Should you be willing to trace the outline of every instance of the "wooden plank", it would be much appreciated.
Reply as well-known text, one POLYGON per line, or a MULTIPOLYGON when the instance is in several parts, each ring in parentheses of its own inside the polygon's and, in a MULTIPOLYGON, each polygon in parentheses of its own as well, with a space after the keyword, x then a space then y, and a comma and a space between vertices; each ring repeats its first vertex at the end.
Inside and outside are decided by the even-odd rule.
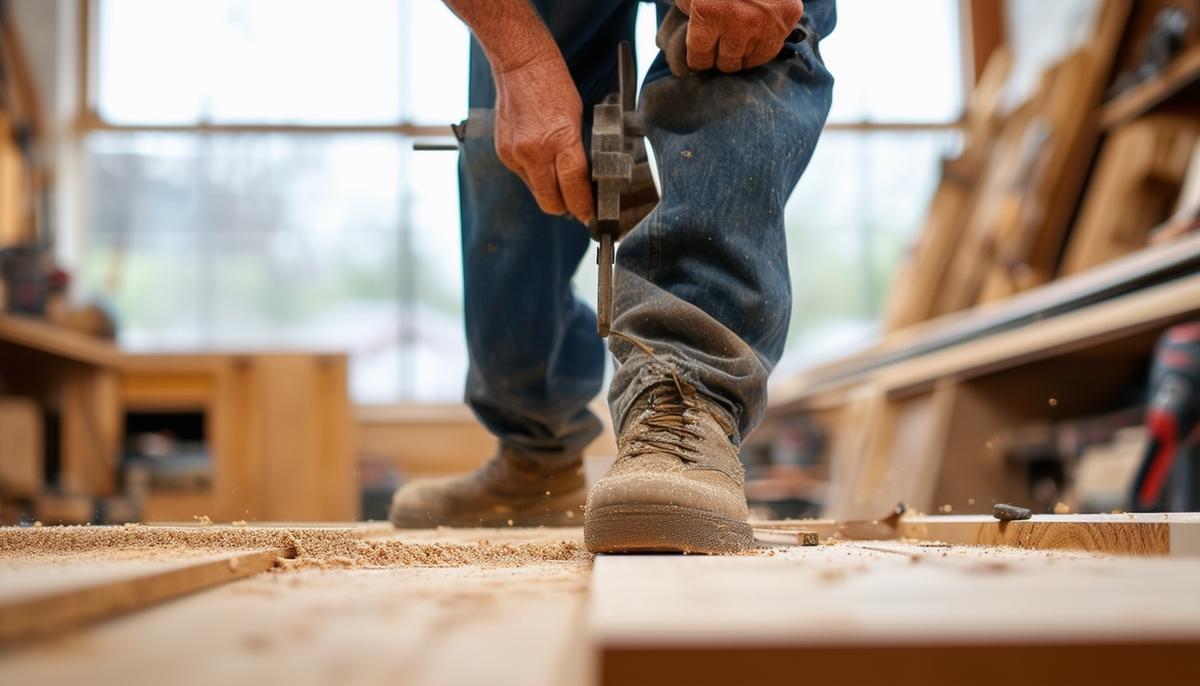
POLYGON ((1200 45, 1196 45, 1181 53, 1162 74, 1118 96, 1104 105, 1100 112, 1099 121, 1101 128, 1110 129, 1127 122, 1155 108, 1187 88, 1193 86, 1200 81, 1200 45))
POLYGON ((42 322, 32 318, 0 313, 0 340, 59 358, 102 367, 116 367, 120 360, 117 348, 107 341, 42 322))
POLYGON ((9 396, 0 396, 0 495, 11 497, 31 498, 40 493, 43 487, 43 427, 41 410, 31 399, 9 396))
POLYGON ((1000 221, 1006 224, 993 236, 997 241, 995 258, 980 294, 981 302, 997 300, 1052 280, 1061 255, 1065 236, 1091 163, 1099 136, 1095 126, 1096 112, 1113 68, 1114 59, 1133 7, 1131 0, 1102 0, 1094 30, 1078 55, 1069 57, 1052 71, 1056 78, 1041 98, 1039 115, 1046 124, 1049 135, 1033 168, 1027 193, 1014 200, 1013 212, 1000 221))
MULTIPOLYGON (((282 548, 218 554, 196 560, 162 563, 144 562, 124 569, 125 573, 114 577, 103 570, 87 570, 72 581, 78 584, 75 588, 45 592, 0 602, 0 642, 23 640, 54 634, 88 623, 116 616, 267 570, 288 553, 282 548)), ((10 567, 5 574, 29 574, 38 571, 10 567)), ((64 565, 61 560, 53 564, 64 565)))
POLYGON ((954 544, 1014 546, 1020 548, 1050 550, 1077 550, 1124 555, 1155 556, 1195 556, 1200 554, 1200 514, 1130 514, 1111 515, 1036 515, 1025 521, 1001 522, 989 516, 978 515, 903 517, 898 526, 898 536, 924 540, 936 540, 954 544))
POLYGON ((817 683, 959 684, 968 673, 970 683, 1113 683, 1124 676, 1164 684, 1193 662, 1185 647, 1200 648, 1200 595, 1194 592, 1200 560, 1114 558, 1070 553, 892 543, 776 548, 771 556, 713 557, 691 556, 598 556, 594 566, 590 623, 599 655, 600 684, 639 682, 705 684, 789 682, 799 676, 817 683), (1129 662, 1152 657, 1157 663, 1129 662))
POLYGON ((161 683, 167 673, 172 684, 201 686, 226 683, 285 683, 291 686, 399 683, 408 685, 485 684, 492 686, 585 686, 592 683, 584 622, 589 572, 587 563, 534 564, 513 568, 421 568, 300 570, 261 575, 174 602, 73 636, 69 652, 58 641, 27 645, 6 653, 0 665, 0 679, 13 684, 126 683, 161 683))
POLYGON ((293 684, 371 684, 383 679, 416 685, 457 683, 535 686, 581 686, 592 683, 584 622, 591 563, 585 554, 559 559, 524 558, 527 543, 582 543, 581 529, 493 529, 408 531, 372 543, 399 541, 433 555, 443 548, 473 544, 514 553, 512 559, 447 566, 408 566, 401 560, 393 566, 349 567, 335 559, 325 568, 288 564, 274 573, 257 575, 72 634, 68 642, 77 648, 64 652, 63 641, 51 640, 6 647, 0 666, 0 683, 158 683, 168 673, 173 684, 247 683, 268 680, 293 684))
POLYGON ((876 375, 876 383, 894 392, 908 391, 929 385, 939 379, 969 377, 1008 368, 1032 361, 1083 348, 1181 320, 1200 311, 1200 273, 1162 285, 1149 288, 1086 308, 1007 332, 979 339, 882 369, 876 375))
POLYGON ((1156 116, 1142 119, 1113 131, 1104 145, 1097 168, 1087 192, 1079 219, 1071 234, 1060 274, 1078 273, 1146 246, 1151 231, 1171 217, 1172 207, 1191 162, 1200 126, 1194 117, 1156 116))
POLYGON ((771 404, 774 409, 801 403, 839 385, 852 383, 879 368, 983 337, 1039 322, 1141 289, 1193 273, 1200 268, 1200 235, 1193 235, 1162 245, 1152 246, 1094 268, 1019 294, 1007 300, 988 304, 950 315, 888 335, 879 345, 864 353, 808 370, 790 379, 777 380, 771 387, 771 404))
POLYGON ((59 488, 65 493, 74 495, 105 496, 115 495, 119 455, 124 419, 117 376, 113 369, 77 366, 64 370, 59 403, 61 422, 61 454, 59 472, 59 488))
POLYGON ((24 162, 20 152, 13 140, 9 117, 0 110, 0 247, 8 247, 21 243, 25 238, 22 222, 25 212, 24 162))
POLYGON ((345 360, 310 356, 272 355, 253 359, 254 436, 253 449, 259 456, 261 470, 254 481, 260 493, 263 516, 273 519, 312 521, 347 521, 357 518, 357 504, 354 498, 354 468, 349 435, 351 420, 345 374, 345 360))

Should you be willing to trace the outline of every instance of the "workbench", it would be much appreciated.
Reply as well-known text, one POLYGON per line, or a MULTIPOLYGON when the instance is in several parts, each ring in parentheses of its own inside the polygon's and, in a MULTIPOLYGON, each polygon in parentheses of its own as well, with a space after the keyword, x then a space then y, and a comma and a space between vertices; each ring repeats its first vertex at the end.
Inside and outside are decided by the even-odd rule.
POLYGON ((751 553, 732 556, 645 555, 592 557, 583 550, 580 529, 437 530, 397 532, 386 525, 302 526, 85 527, 0 530, 0 683, 23 683, 171 683, 406 684, 666 684, 809 683, 972 684, 1161 683, 1190 669, 1200 638, 1200 515, 1043 516, 1005 524, 981 518, 906 517, 887 540, 838 540, 838 522, 778 522, 757 525, 756 531, 818 530, 823 542, 815 546, 765 544, 751 553), (973 545, 989 539, 1013 545, 973 545))

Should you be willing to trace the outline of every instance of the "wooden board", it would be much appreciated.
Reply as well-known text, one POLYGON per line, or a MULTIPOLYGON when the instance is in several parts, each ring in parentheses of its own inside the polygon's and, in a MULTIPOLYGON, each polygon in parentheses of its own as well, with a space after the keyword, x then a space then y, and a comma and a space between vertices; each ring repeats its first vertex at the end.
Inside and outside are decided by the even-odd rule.
POLYGON ((136 560, 120 561, 116 564, 95 561, 75 562, 68 560, 32 561, 19 564, 7 563, 0 567, 0 586, 6 589, 0 596, 0 642, 29 639, 59 633, 83 624, 119 615, 220 584, 262 572, 272 567, 278 558, 288 554, 284 549, 266 549, 253 551, 219 553, 194 559, 158 561, 136 560), (28 583, 31 577, 40 583, 28 583))
POLYGON ((1200 311, 1200 273, 1127 295, 1086 308, 1000 334, 982 338, 885 368, 875 374, 875 383, 893 392, 928 387, 940 379, 976 376, 1077 350, 1185 319, 1200 311))
POLYGON ((806 683, 970 684, 1168 683, 1190 664, 1200 644, 1200 593, 1196 593, 1200 560, 1152 560, 999 549, 978 549, 882 542, 788 548, 769 557, 599 556, 595 563, 590 614, 602 684, 641 683, 676 684, 784 683, 801 679, 806 683))
POLYGON ((1100 113, 1100 126, 1104 128, 1112 128, 1128 121, 1156 107, 1200 81, 1200 45, 1191 47, 1176 57, 1167 69, 1156 77, 1122 94, 1105 104, 1100 113))
POLYGON ((119 363, 119 354, 117 348, 107 341, 52 325, 32 318, 0 313, 0 341, 65 360, 103 367, 116 367, 119 363))
POLYGON ((328 542, 346 541, 350 550, 361 540, 394 534, 390 524, 327 526, 271 524, 248 527, 193 525, 143 526, 0 527, 0 642, 59 632, 78 625, 139 610, 156 603, 268 570, 280 559, 290 559, 328 542))
POLYGON ((44 429, 40 410, 32 400, 14 396, 0 396, 0 484, 0 496, 30 498, 41 492, 43 485, 43 436, 44 429))
POLYGON ((1060 272, 1065 275, 1077 273, 1144 247, 1152 230, 1169 219, 1185 175, 1192 160, 1200 125, 1194 117, 1155 116, 1138 120, 1113 131, 1104 145, 1097 168, 1085 197, 1079 220, 1072 232, 1060 272))
MULTIPOLYGON (((315 568, 283 569, 222 586, 65 637, 10 647, 0 661, 0 683, 160 683, 166 673, 171 683, 203 686, 230 683, 344 684, 483 684, 533 686, 573 686, 591 683, 584 621, 591 562, 583 558, 508 566, 469 565, 449 567, 315 568)), ((401 532, 397 537, 415 543, 520 545, 528 542, 581 541, 581 529, 491 529, 401 532)))
POLYGON ((958 544, 1012 546, 1021 548, 1051 550, 1077 550, 1124 555, 1200 557, 1200 514, 1131 514, 1109 515, 1037 515, 1025 521, 1001 522, 989 516, 960 515, 909 517, 901 519, 897 530, 898 536, 958 544))
POLYGON ((860 380, 874 370, 984 337, 1015 329, 1088 307, 1137 290, 1166 282, 1200 269, 1200 234, 1181 238, 1168 244, 1152 246, 1079 274, 1071 275, 1005 300, 962 311, 891 334, 870 350, 807 370, 792 378, 774 380, 771 389, 771 407, 776 410, 803 405, 810 406, 813 398, 841 385, 860 380))

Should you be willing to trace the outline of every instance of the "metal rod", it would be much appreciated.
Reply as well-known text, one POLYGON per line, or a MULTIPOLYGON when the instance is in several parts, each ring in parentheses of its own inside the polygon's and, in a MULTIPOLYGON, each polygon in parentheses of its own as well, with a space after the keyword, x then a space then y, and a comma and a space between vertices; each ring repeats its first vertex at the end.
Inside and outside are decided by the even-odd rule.
POLYGON ((610 331, 612 322, 612 309, 614 248, 613 235, 606 233, 601 236, 597 250, 598 278, 597 321, 598 334, 602 337, 607 337, 610 331))

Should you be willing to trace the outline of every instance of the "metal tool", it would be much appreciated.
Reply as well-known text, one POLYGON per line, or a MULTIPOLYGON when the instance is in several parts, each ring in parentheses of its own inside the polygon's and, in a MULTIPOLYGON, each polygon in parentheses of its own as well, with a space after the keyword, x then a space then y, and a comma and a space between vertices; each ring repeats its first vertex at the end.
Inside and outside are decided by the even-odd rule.
MULTIPOLYGON (((645 134, 640 116, 636 110, 636 74, 631 44, 626 40, 618 45, 618 90, 593 107, 593 121, 589 154, 597 216, 588 223, 588 233, 597 243, 598 287, 597 310, 597 330, 602 338, 610 333, 613 314, 613 277, 616 243, 657 205, 658 194, 650 171, 643 139, 645 134)), ((412 149, 419 151, 456 150, 459 145, 439 142, 416 142, 412 149)), ((455 138, 460 142, 464 140, 469 120, 452 127, 455 138)))
POLYGON ((596 218, 587 226, 592 238, 597 241, 598 288, 597 307, 597 328, 600 337, 606 337, 611 330, 613 302, 613 274, 616 244, 622 235, 622 195, 633 185, 635 167, 644 135, 644 128, 635 104, 636 74, 630 42, 622 41, 618 47, 619 84, 617 92, 611 94, 594 107, 590 155, 596 203, 596 218))

